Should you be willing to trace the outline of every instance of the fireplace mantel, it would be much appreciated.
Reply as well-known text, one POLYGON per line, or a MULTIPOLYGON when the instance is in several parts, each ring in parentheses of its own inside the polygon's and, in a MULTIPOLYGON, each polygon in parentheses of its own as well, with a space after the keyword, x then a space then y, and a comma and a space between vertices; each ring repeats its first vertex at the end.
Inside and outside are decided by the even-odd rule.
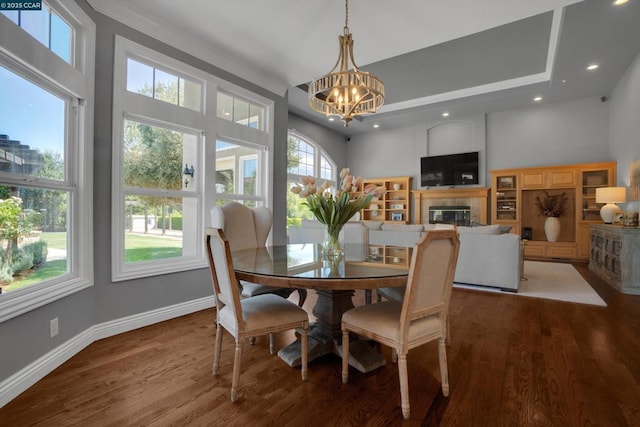
POLYGON ((488 224, 488 206, 489 188, 485 187, 473 187, 471 188, 457 188, 430 190, 416 190, 412 191, 414 202, 414 223, 418 224, 423 223, 429 223, 429 207, 433 205, 451 206, 466 205, 471 206, 471 221, 483 224, 488 224))

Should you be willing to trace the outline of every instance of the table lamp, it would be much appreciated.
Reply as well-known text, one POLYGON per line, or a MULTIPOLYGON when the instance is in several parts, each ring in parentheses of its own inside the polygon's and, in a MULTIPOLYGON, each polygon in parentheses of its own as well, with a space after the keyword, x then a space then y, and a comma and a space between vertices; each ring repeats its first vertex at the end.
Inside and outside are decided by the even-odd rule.
POLYGON ((606 203, 600 210, 600 214, 605 224, 611 224, 616 214, 620 212, 620 208, 614 203, 622 203, 626 202, 626 187, 602 187, 600 188, 596 188, 596 203, 606 203))

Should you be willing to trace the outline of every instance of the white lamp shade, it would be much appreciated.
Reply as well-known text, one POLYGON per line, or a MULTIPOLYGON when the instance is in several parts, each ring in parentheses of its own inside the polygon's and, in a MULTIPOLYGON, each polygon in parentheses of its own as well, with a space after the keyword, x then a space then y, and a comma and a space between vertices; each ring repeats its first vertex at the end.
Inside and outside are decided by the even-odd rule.
POLYGON ((620 210, 620 208, 614 204, 626 202, 626 187, 602 187, 596 189, 596 203, 605 203, 605 205, 601 208, 600 213, 604 223, 610 224, 614 221, 615 216, 620 210))
POLYGON ((596 188, 596 203, 622 203, 626 202, 626 187, 603 187, 599 188, 596 188))

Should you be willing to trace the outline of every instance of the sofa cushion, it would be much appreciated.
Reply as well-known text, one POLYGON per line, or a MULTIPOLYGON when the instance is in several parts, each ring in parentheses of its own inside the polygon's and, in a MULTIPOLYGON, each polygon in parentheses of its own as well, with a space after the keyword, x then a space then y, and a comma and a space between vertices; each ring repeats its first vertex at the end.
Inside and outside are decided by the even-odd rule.
POLYGON ((420 232, 424 231, 424 226, 420 224, 382 224, 381 230, 386 231, 414 232, 420 232))
POLYGON ((500 225, 496 224, 495 225, 479 226, 473 227, 469 227, 463 226, 457 227, 458 232, 461 234, 465 233, 484 234, 497 235, 501 233, 500 225))
POLYGON ((383 222, 379 221, 363 221, 363 224, 370 230, 380 230, 383 224, 383 222))

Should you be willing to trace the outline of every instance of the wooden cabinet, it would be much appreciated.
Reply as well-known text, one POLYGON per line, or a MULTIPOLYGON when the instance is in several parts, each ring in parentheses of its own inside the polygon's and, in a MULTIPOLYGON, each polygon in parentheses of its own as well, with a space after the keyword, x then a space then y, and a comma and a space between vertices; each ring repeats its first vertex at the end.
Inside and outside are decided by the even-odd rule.
POLYGON ((640 227, 627 227, 603 224, 592 224, 590 237, 591 241, 591 246, 589 262, 589 269, 622 293, 640 295, 640 265, 637 261, 640 250, 640 227))
POLYGON ((369 254, 366 263, 371 264, 383 264, 387 267, 408 268, 410 263, 412 248, 398 246, 384 245, 369 245, 369 254))
POLYGON ((412 186, 412 177, 396 177, 365 179, 364 182, 365 186, 371 184, 384 187, 386 190, 382 196, 373 199, 367 208, 363 209, 361 214, 361 218, 366 221, 377 221, 403 223, 409 223, 411 220, 411 207, 410 194, 412 186))
POLYGON ((524 226, 531 230, 531 238, 525 247, 525 256, 529 258, 555 258, 573 260, 588 260, 590 253, 590 224, 601 223, 599 211, 602 205, 595 203, 595 189, 599 187, 615 186, 616 170, 616 162, 599 162, 594 163, 492 171, 491 218, 492 224, 512 225, 512 232, 520 234, 524 226), (544 197, 547 193, 551 195, 564 194, 568 200, 566 214, 559 218, 561 223, 561 234, 557 242, 548 242, 544 233, 544 225, 545 217, 540 216, 536 208, 536 200, 544 197))

